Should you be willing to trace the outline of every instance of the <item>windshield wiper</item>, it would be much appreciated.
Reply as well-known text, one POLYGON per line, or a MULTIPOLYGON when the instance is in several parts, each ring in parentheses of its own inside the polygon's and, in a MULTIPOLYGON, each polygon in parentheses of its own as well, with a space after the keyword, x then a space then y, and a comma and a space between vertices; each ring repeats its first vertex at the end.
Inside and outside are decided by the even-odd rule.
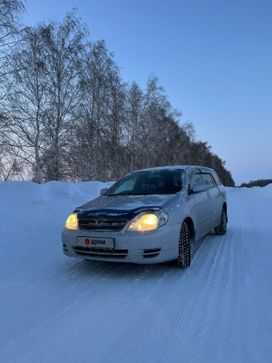
POLYGON ((142 195, 153 195, 170 194, 175 194, 181 191, 166 191, 162 192, 156 192, 140 193, 125 192, 113 194, 105 194, 105 196, 112 196, 129 195, 137 196, 142 195))
POLYGON ((127 195, 132 195, 132 193, 130 192, 123 192, 123 193, 105 194, 107 196, 112 196, 127 195))
POLYGON ((178 191, 172 192, 169 191, 165 192, 157 192, 141 193, 134 193, 131 195, 151 195, 166 194, 175 194, 180 191, 178 191))

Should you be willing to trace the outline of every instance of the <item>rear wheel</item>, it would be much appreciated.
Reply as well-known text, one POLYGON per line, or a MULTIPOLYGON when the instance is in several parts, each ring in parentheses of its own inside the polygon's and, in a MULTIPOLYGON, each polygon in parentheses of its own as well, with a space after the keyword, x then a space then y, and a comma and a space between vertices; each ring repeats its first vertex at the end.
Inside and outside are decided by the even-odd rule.
POLYGON ((192 236, 188 222, 184 221, 181 228, 180 232, 179 241, 179 254, 177 260, 177 266, 182 268, 186 268, 190 266, 191 260, 191 244, 192 236))
POLYGON ((223 208, 222 210, 221 217, 219 225, 215 228, 215 234, 220 235, 224 235, 226 233, 227 229, 227 224, 228 220, 226 208, 223 208))

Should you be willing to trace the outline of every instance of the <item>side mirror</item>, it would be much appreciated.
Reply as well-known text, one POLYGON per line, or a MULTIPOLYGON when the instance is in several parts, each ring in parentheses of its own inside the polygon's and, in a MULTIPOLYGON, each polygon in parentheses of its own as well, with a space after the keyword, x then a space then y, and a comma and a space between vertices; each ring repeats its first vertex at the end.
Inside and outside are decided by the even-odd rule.
POLYGON ((100 191, 100 196, 104 195, 108 190, 108 188, 102 188, 100 191))
POLYGON ((205 185, 201 184, 196 184, 192 186, 191 189, 191 193, 196 194, 194 193, 199 193, 207 190, 207 187, 205 185))

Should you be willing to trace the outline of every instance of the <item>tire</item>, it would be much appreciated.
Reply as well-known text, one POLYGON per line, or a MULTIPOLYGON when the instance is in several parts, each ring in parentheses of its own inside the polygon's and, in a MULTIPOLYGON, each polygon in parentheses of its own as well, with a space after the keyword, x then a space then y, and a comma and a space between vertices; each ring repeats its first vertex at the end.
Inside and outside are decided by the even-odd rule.
POLYGON ((191 247, 192 235, 188 222, 184 221, 181 227, 179 239, 179 253, 176 264, 179 267, 183 268, 187 268, 190 266, 191 262, 191 247))
POLYGON ((226 234, 227 230, 227 224, 228 220, 226 208, 223 208, 221 214, 220 222, 218 226, 214 229, 216 235, 222 235, 226 234))

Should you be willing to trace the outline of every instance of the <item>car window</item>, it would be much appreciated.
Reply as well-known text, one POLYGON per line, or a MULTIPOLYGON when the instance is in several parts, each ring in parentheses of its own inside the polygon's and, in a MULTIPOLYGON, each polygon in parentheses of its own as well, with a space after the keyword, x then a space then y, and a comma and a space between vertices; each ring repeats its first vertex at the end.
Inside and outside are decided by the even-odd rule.
POLYGON ((217 173, 214 171, 213 174, 212 174, 215 180, 217 185, 222 185, 222 182, 219 177, 217 173))
POLYGON ((173 194, 178 192, 182 190, 182 175, 183 171, 179 169, 170 170, 164 169, 166 170, 155 170, 136 172, 132 174, 127 176, 120 180, 109 189, 104 195, 112 195, 129 194, 134 195, 157 194, 173 194))
POLYGON ((202 173, 202 177, 205 185, 209 188, 213 187, 217 185, 212 175, 208 173, 202 173))
POLYGON ((136 176, 135 176, 126 180, 118 186, 117 187, 115 190, 115 194, 126 194, 132 192, 133 189, 135 185, 137 179, 136 176))
POLYGON ((198 185, 203 185, 204 183, 204 182, 200 173, 197 173, 193 175, 191 181, 191 187, 198 185))

